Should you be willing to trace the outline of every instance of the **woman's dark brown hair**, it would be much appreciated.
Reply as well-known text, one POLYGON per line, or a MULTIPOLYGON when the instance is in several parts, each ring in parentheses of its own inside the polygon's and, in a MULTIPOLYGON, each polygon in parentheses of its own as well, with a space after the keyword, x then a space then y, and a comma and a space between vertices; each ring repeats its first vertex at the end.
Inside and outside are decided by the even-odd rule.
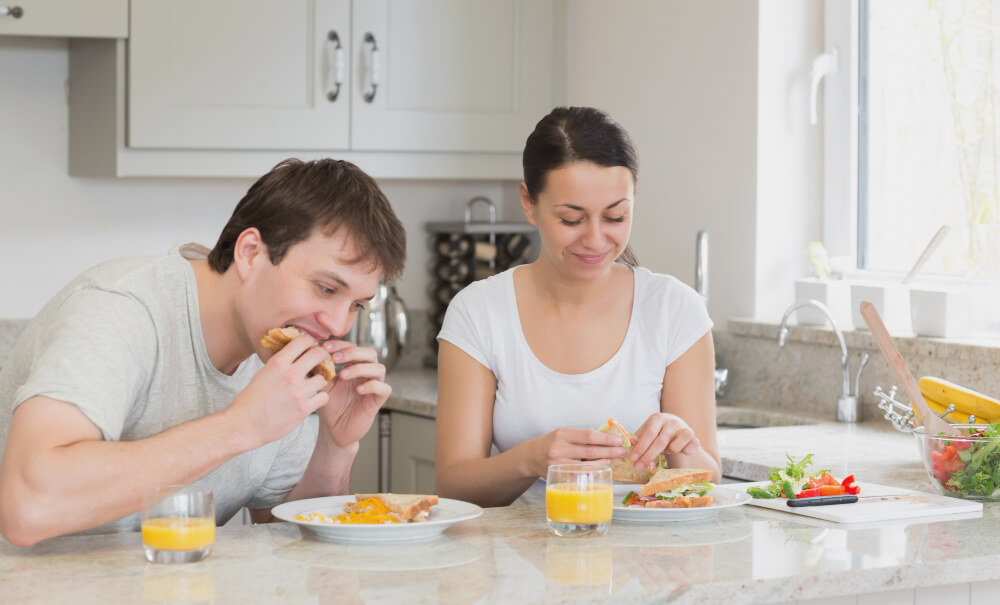
POLYGON ((399 277, 404 267, 406 238, 404 227, 376 182, 354 164, 340 160, 324 159, 306 162, 293 158, 280 163, 254 183, 236 207, 208 258, 211 269, 224 274, 231 264, 237 238, 246 228, 257 228, 268 251, 271 263, 277 265, 292 246, 310 237, 317 228, 329 236, 343 227, 355 248, 358 256, 350 262, 369 262, 383 270, 383 280, 391 283, 399 277))
MULTIPOLYGON (((527 139, 522 158, 524 179, 529 195, 533 201, 545 189, 547 177, 551 171, 576 162, 587 161, 603 167, 625 167, 632 173, 634 185, 638 178, 638 158, 631 138, 625 130, 607 114, 600 110, 588 107, 557 107, 538 122, 534 130, 527 139)), ((638 266, 637 258, 629 245, 617 260, 633 266, 638 266)))

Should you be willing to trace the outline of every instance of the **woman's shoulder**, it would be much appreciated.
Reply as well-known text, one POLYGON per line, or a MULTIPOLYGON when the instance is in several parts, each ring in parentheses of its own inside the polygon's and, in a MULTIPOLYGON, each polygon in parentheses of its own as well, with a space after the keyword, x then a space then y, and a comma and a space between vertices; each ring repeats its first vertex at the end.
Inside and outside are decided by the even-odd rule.
POLYGON ((654 272, 645 267, 635 266, 633 269, 636 281, 636 292, 643 298, 665 298, 685 300, 700 300, 701 296, 691 287, 672 275, 654 272))
POLYGON ((483 301, 489 301, 494 304, 507 299, 503 297, 513 290, 513 272, 515 267, 499 273, 470 283, 456 293, 449 305, 461 305, 474 304, 478 305, 483 301))

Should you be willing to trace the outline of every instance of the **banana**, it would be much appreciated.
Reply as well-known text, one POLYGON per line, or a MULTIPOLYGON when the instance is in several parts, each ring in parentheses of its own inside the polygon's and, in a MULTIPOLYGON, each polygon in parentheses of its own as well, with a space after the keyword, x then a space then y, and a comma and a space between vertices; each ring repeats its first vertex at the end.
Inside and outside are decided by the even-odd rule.
POLYGON ((957 412, 965 415, 974 414, 981 422, 992 422, 1000 420, 1000 401, 967 388, 936 377, 924 376, 918 380, 918 387, 925 398, 930 399, 945 405, 954 404, 957 412))
MULTIPOLYGON (((939 415, 945 412, 948 406, 947 405, 929 398, 925 396, 925 401, 931 411, 939 415)), ((969 422, 969 413, 965 413, 958 411, 956 405, 956 411, 948 414, 946 418, 960 424, 965 424, 969 422)), ((911 400, 910 405, 914 412, 914 416, 922 421, 923 420, 917 406, 916 408, 911 400)), ((977 415, 975 419, 977 424, 992 422, 992 420, 983 418, 977 415)))

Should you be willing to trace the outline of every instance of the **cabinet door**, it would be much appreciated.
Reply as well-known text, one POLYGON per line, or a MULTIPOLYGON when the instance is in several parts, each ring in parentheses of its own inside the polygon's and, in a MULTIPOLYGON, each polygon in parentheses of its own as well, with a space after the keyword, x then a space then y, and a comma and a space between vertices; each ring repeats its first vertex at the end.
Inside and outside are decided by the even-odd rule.
POLYGON ((128 74, 129 87, 128 146, 136 148, 240 149, 347 149, 349 133, 349 78, 343 73, 344 84, 336 100, 330 101, 336 69, 336 43, 329 34, 335 32, 342 48, 344 72, 350 67, 346 57, 350 45, 350 0, 132 0, 128 74))
POLYGON ((11 9, 9 13, 0 16, 0 35, 50 36, 61 37, 92 37, 123 38, 128 36, 128 0, 10 0, 0 3, 0 7, 11 9))
POLYGON ((435 423, 434 419, 396 412, 392 412, 391 418, 390 467, 390 491, 396 493, 435 494, 435 423))
POLYGON ((359 442, 359 450, 352 467, 349 485, 350 493, 377 493, 381 491, 379 486, 380 452, 380 415, 376 416, 371 428, 359 442))
POLYGON ((366 0, 353 2, 353 38, 352 149, 360 150, 521 152, 524 141, 538 120, 551 110, 555 92, 553 58, 555 50, 554 5, 549 0, 366 0), (379 82, 373 90, 371 83, 372 68, 375 64, 379 82), (372 47, 377 47, 378 61, 372 61, 372 47))

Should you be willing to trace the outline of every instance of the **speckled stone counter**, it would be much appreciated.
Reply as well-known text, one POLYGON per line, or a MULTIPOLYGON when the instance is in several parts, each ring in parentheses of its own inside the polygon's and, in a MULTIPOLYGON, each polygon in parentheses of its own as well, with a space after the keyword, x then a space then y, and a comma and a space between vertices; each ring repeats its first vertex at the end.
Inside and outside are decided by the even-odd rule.
MULTIPOLYGON (((987 504, 983 515, 926 522, 902 521, 860 527, 839 525, 745 505, 720 511, 715 517, 694 522, 635 525, 616 522, 606 537, 573 540, 549 536, 542 507, 487 508, 483 517, 455 525, 438 538, 419 543, 354 545, 320 542, 289 524, 220 527, 213 554, 203 562, 182 566, 149 565, 143 557, 140 534, 56 538, 23 550, 0 542, 0 603, 136 603, 155 602, 212 603, 575 603, 579 602, 648 603, 777 603, 846 596, 849 603, 885 602, 885 595, 911 594, 944 589, 951 597, 938 602, 993 604, 1000 585, 1000 506, 987 504)), ((927 487, 912 438, 876 424, 858 425, 822 424, 720 432, 725 455, 748 470, 779 464, 786 450, 796 455, 813 452, 819 465, 831 467, 835 473, 854 472, 860 480, 913 488, 927 487)))

